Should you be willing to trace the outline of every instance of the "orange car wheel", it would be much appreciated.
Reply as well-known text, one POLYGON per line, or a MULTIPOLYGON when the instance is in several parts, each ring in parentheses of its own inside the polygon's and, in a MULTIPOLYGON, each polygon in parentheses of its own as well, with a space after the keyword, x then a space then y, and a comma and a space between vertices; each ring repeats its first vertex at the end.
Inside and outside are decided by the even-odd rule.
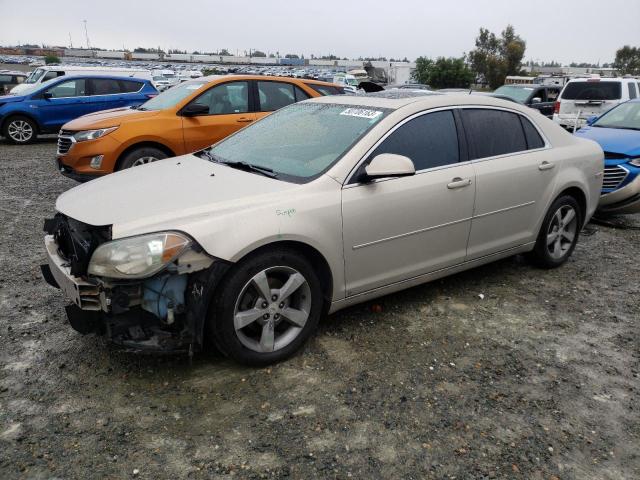
POLYGON ((118 170, 122 170, 128 168, 142 165, 169 157, 165 152, 157 148, 151 147, 141 147, 133 150, 126 154, 119 163, 118 170))

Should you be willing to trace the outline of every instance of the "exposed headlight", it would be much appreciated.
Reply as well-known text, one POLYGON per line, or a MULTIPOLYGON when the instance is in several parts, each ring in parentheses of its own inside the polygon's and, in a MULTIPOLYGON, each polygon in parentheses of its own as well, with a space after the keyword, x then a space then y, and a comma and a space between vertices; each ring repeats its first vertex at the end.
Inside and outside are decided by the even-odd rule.
POLYGON ((640 167, 640 157, 638 157, 633 159, 632 159, 628 162, 632 165, 638 167, 640 167))
POLYGON ((106 243, 98 247, 93 254, 88 267, 88 274, 110 278, 146 278, 158 272, 184 252, 191 243, 190 239, 181 234, 173 232, 160 232, 117 240, 106 243))
POLYGON ((79 142, 96 139, 104 136, 112 132, 118 128, 117 126, 111 127, 101 129, 80 131, 74 134, 73 136, 76 141, 79 142))

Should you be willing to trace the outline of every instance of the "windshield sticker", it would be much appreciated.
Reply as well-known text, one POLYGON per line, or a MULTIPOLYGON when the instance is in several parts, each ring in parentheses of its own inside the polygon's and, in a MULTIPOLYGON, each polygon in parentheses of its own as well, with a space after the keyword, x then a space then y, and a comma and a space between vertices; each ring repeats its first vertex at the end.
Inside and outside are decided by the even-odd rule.
POLYGON ((340 113, 340 115, 351 116, 363 118, 374 119, 381 115, 384 112, 380 111, 372 110, 356 108, 348 108, 340 113))

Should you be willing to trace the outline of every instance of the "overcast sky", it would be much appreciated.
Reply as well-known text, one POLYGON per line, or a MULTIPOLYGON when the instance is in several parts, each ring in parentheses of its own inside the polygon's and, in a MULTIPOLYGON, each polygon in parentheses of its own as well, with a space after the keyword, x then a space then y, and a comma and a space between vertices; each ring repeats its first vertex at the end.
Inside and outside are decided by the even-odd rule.
POLYGON ((233 53, 253 49, 271 52, 324 55, 331 53, 352 58, 363 56, 407 57, 412 60, 419 56, 459 56, 474 48, 474 40, 481 26, 498 33, 510 22, 527 43, 525 60, 572 62, 612 62, 616 49, 625 44, 640 45, 640 0, 539 0, 522 2, 518 0, 453 0, 432 2, 425 0, 344 1, 324 0, 309 1, 271 0, 166 0, 140 1, 128 0, 84 1, 0 0, 0 44, 41 43, 69 46, 69 32, 74 46, 86 46, 83 22, 86 18, 91 45, 109 49, 135 48, 139 46, 208 51, 226 48, 233 53))

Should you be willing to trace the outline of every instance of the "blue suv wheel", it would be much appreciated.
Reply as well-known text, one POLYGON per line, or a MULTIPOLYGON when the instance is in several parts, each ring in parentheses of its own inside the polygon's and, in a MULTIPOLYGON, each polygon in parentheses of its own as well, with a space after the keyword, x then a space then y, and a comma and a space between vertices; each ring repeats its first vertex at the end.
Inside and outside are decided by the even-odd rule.
POLYGON ((14 116, 9 118, 4 122, 3 135, 11 142, 15 144, 27 144, 32 142, 37 136, 37 125, 30 118, 23 116, 14 116))

